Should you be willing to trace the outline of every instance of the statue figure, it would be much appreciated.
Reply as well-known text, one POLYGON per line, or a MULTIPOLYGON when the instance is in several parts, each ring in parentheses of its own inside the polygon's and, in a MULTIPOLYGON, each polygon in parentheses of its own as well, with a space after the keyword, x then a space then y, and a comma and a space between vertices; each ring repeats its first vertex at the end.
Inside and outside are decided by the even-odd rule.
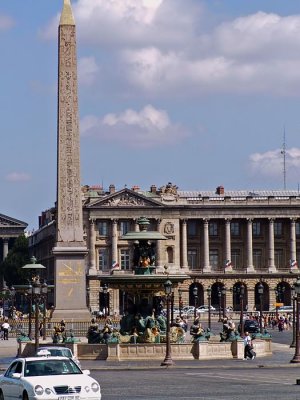
POLYGON ((92 344, 96 343, 100 343, 100 334, 98 325, 95 320, 94 317, 91 321, 91 324, 89 328, 87 333, 88 343, 92 344))

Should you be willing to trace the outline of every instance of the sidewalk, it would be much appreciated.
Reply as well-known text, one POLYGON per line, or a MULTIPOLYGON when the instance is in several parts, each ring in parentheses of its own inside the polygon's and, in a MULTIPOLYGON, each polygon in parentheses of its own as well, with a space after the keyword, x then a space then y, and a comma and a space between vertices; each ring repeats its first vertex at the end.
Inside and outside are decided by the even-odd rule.
MULTIPOLYGON (((221 368, 288 368, 299 367, 298 364, 293 364, 289 362, 293 357, 295 350, 284 344, 272 343, 273 355, 269 357, 258 358, 254 360, 246 360, 248 361, 231 359, 223 360, 176 360, 175 365, 170 368, 186 368, 190 369, 195 368, 207 368, 205 369, 221 368)), ((157 369, 162 368, 158 360, 153 361, 149 360, 124 362, 109 362, 101 360, 82 360, 81 363, 83 369, 97 370, 108 369, 114 370, 115 369, 131 370, 138 369, 157 369)), ((16 357, 18 345, 15 338, 12 338, 6 341, 2 340, 0 342, 0 371, 3 372, 11 361, 16 357)), ((44 344, 42 340, 40 344, 44 344)), ((84 341, 85 337, 81 339, 84 341)))

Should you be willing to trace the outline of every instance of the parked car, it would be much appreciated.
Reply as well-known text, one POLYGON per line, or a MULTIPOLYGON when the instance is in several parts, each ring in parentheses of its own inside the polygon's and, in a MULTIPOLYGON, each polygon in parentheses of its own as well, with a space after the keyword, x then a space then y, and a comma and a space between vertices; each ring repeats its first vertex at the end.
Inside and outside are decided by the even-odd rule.
POLYGON ((44 356, 63 357, 67 357, 71 359, 81 368, 81 365, 79 360, 73 355, 72 350, 66 347, 60 346, 45 346, 37 348, 36 356, 44 356))
POLYGON ((283 313, 293 313, 293 306, 280 306, 277 311, 283 313))
POLYGON ((66 399, 72 399, 101 400, 101 390, 100 385, 96 380, 89 376, 90 370, 81 370, 75 362, 66 357, 29 357, 27 358, 18 358, 12 361, 5 373, 0 376, 0 399, 21 400, 43 400, 66 399))
MULTIPOLYGON (((209 307, 204 305, 201 306, 197 308, 197 312, 207 312, 209 311, 209 307)), ((216 311, 216 308, 212 306, 210 306, 210 311, 212 312, 216 311)))
MULTIPOLYGON (((252 320, 248 319, 244 321, 244 332, 255 333, 259 333, 260 329, 259 324, 256 320, 252 320)), ((240 334, 241 331, 241 327, 239 323, 238 330, 240 334)))

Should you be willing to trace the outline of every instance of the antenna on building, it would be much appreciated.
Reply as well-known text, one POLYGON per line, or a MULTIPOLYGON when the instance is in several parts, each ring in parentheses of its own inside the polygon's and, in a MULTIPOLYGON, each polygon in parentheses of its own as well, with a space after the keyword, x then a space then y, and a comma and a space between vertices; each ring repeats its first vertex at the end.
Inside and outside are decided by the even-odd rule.
POLYGON ((283 156, 283 187, 285 191, 286 189, 286 140, 285 125, 284 127, 283 140, 283 144, 282 148, 281 153, 283 156))

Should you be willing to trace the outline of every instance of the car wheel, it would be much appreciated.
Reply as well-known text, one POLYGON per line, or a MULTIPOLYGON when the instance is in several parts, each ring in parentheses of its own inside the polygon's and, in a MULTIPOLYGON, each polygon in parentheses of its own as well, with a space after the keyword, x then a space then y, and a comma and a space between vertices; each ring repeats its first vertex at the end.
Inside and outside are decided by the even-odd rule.
POLYGON ((4 400, 4 396, 2 391, 0 389, 0 400, 4 400))
POLYGON ((27 392, 24 392, 23 395, 22 400, 29 400, 27 392))

